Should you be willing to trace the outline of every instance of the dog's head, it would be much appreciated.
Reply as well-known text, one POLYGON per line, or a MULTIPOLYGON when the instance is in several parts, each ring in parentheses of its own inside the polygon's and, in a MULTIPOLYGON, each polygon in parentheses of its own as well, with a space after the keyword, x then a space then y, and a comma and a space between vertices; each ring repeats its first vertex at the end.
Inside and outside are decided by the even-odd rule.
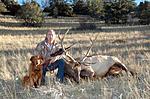
POLYGON ((44 61, 44 59, 42 55, 34 55, 36 56, 32 56, 30 59, 31 63, 34 65, 42 65, 44 61))
POLYGON ((34 55, 36 56, 32 56, 30 59, 32 66, 32 70, 35 71, 40 71, 42 68, 44 61, 44 60, 43 56, 39 55, 34 55))

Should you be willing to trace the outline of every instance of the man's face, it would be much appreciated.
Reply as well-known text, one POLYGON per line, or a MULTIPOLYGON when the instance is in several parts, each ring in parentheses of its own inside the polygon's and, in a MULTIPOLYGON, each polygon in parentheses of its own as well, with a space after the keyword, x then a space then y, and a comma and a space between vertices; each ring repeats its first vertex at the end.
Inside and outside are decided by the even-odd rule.
POLYGON ((54 40, 55 39, 54 34, 52 31, 49 31, 46 36, 48 40, 48 42, 51 42, 51 44, 54 40))

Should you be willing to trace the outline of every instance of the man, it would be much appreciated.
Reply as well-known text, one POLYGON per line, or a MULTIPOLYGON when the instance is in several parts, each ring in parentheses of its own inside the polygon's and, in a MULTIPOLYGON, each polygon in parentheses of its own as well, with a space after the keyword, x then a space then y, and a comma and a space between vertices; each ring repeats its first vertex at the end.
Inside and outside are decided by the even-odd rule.
POLYGON ((42 80, 41 83, 43 86, 45 83, 45 76, 47 71, 52 71, 58 68, 57 77, 56 75, 58 81, 59 80, 61 82, 63 82, 64 76, 64 63, 65 65, 63 58, 62 60, 62 56, 63 50, 59 48, 59 47, 55 40, 56 39, 56 35, 54 30, 49 30, 47 34, 46 35, 45 40, 44 40, 39 43, 38 44, 35 49, 35 54, 37 54, 42 55, 45 59, 46 60, 43 66, 42 80), (59 54, 57 55, 54 53, 57 52, 59 51, 59 54))

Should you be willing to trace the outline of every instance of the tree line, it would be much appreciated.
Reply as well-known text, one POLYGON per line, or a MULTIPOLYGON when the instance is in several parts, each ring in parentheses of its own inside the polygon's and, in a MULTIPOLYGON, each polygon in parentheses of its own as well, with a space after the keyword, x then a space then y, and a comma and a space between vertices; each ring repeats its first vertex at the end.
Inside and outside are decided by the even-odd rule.
MULTIPOLYGON (((68 0, 50 0, 49 5, 42 10, 41 9, 39 4, 33 0, 28 0, 31 2, 27 2, 22 5, 20 5, 14 0, 2 0, 0 1, 4 4, 3 8, 4 7, 9 11, 11 15, 14 15, 25 20, 25 25, 29 25, 33 26, 42 23, 44 19, 44 12, 48 13, 48 15, 56 18, 59 16, 64 16, 73 17, 79 15, 89 15, 100 20, 105 21, 106 24, 125 24, 127 23, 129 18, 138 18, 139 20, 138 22, 141 24, 150 24, 150 2, 148 1, 140 2, 140 4, 138 5, 136 5, 135 0, 71 0, 69 1, 73 3, 68 3, 68 0)), ((0 9, 2 8, 1 4, 0 6, 0 9)), ((0 10, 1 13, 2 11, 0 10)))

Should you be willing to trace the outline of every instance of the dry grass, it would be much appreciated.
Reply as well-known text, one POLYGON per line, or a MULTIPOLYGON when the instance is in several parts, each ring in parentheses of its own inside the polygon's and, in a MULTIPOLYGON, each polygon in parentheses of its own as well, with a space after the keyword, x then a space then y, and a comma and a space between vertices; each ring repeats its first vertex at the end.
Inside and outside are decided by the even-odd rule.
POLYGON ((97 34, 98 37, 90 54, 95 53, 99 53, 105 55, 112 55, 116 56, 120 59, 128 66, 136 70, 138 73, 137 77, 133 78, 134 77, 127 77, 127 75, 122 76, 118 78, 112 78, 102 79, 94 81, 83 81, 81 84, 77 85, 75 83, 71 83, 67 82, 66 84, 60 84, 54 81, 52 76, 47 75, 47 86, 42 86, 41 88, 28 90, 23 90, 21 84, 21 80, 22 76, 26 74, 28 68, 29 62, 29 58, 31 57, 33 50, 38 42, 44 39, 44 33, 40 33, 25 35, 27 34, 17 35, 17 30, 14 35, 9 31, 4 31, 8 33, 1 32, 0 35, 0 76, 1 76, 0 83, 0 99, 33 99, 37 98, 46 99, 142 99, 149 99, 150 95, 150 76, 149 78, 150 72, 149 66, 150 60, 150 34, 149 36, 150 30, 144 31, 122 32, 108 32, 110 33, 105 32, 74 34, 72 33, 67 35, 64 42, 65 46, 68 46, 74 42, 78 42, 69 52, 75 57, 83 55, 87 50, 90 45, 89 38, 94 38, 97 34))
POLYGON ((4 18, 0 18, 0 22, 12 22, 16 23, 22 21, 24 20, 19 19, 21 20, 17 20, 14 18, 10 18, 12 17, 8 18, 2 17, 4 18))

